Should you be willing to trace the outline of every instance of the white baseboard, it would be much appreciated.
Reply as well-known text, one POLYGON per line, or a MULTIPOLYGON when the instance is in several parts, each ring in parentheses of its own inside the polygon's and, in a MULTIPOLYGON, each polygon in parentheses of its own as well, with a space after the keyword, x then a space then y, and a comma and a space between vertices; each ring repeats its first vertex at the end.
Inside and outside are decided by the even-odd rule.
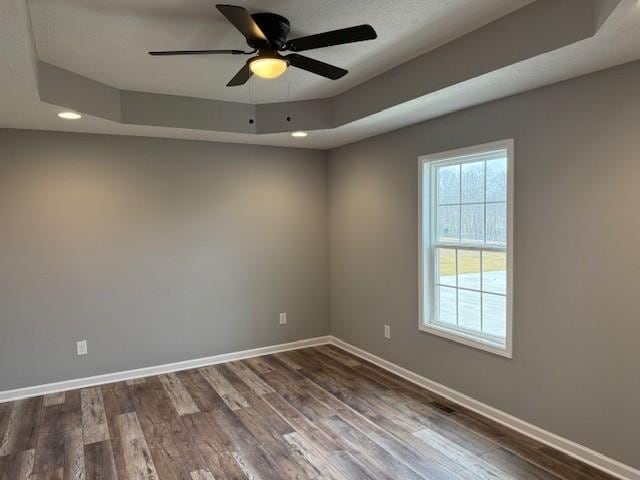
POLYGON ((12 401, 46 394, 83 388, 156 375, 212 365, 291 350, 320 345, 330 343, 331 337, 326 336, 296 341, 288 343, 223 354, 196 359, 149 367, 82 378, 0 392, 0 403, 12 401))
POLYGON ((606 456, 589 448, 579 444, 536 426, 474 399, 466 395, 422 376, 332 336, 330 340, 332 344, 418 385, 441 395, 456 403, 551 447, 567 454, 593 467, 623 480, 640 480, 640 471, 606 456))

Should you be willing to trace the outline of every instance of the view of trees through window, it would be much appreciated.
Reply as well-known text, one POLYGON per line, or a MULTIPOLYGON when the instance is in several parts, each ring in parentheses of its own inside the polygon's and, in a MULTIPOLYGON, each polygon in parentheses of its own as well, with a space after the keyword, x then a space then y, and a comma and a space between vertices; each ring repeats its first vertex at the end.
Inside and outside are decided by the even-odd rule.
POLYGON ((506 246, 507 159, 504 157, 491 160, 437 167, 437 194, 438 240, 443 242, 466 243, 486 243, 506 246))

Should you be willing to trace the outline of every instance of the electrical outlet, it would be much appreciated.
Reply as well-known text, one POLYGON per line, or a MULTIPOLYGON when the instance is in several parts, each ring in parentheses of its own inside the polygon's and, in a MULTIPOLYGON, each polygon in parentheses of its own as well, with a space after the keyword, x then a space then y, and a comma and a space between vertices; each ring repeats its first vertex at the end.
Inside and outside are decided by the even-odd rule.
POLYGON ((390 326, 388 325, 384 325, 384 337, 387 339, 391 339, 391 333, 390 326))
POLYGON ((279 321, 280 325, 288 324, 287 323, 287 314, 285 313, 280 313, 279 317, 279 321))
POLYGON ((88 351, 87 342, 86 340, 81 340, 83 341, 79 341, 76 343, 77 347, 77 354, 78 356, 87 355, 88 351))

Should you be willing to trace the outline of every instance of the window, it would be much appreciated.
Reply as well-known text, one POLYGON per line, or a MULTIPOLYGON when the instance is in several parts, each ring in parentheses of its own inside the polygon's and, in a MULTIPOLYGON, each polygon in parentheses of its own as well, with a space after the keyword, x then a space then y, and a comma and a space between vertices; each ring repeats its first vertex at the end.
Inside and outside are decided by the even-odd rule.
POLYGON ((509 140, 470 148, 421 157, 419 161, 420 197, 420 329, 449 339, 508 357, 512 356, 512 282, 513 260, 512 250, 513 172, 513 142, 509 140))

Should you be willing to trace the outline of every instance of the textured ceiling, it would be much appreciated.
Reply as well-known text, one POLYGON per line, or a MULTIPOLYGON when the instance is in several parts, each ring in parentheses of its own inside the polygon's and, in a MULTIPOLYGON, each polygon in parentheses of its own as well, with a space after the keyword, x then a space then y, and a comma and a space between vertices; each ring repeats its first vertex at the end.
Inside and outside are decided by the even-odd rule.
POLYGON ((379 38, 374 41, 328 48, 306 53, 310 56, 350 69, 350 75, 335 82, 293 68, 275 82, 256 79, 244 87, 228 88, 224 85, 243 64, 244 58, 231 56, 151 57, 146 54, 148 50, 183 49, 234 49, 246 47, 243 38, 216 10, 212 0, 28 0, 38 56, 41 60, 121 89, 253 103, 263 103, 328 97, 342 92, 386 70, 528 4, 533 0, 354 0, 327 1, 309 0, 233 0, 235 4, 245 6, 250 12, 271 11, 286 16, 292 24, 291 38, 368 22, 376 28, 379 38))

